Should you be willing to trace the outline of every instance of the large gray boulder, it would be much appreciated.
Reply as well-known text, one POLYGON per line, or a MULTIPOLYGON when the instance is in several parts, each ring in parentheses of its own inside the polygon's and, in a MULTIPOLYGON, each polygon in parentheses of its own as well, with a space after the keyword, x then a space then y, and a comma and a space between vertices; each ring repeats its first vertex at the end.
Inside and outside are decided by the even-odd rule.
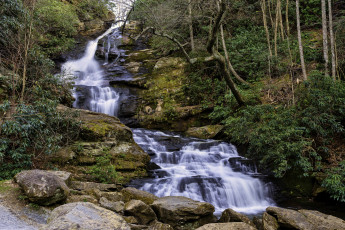
POLYGON ((264 212, 262 220, 262 228, 265 230, 277 230, 279 227, 277 220, 272 216, 266 212, 264 212))
POLYGON ((137 188, 130 187, 128 187, 121 190, 122 195, 123 193, 124 201, 127 202, 131 200, 140 200, 147 204, 148 205, 152 204, 154 201, 158 199, 158 197, 148 192, 136 189, 137 188))
POLYGON ((113 211, 117 213, 123 213, 124 209, 125 203, 121 201, 117 201, 115 202, 111 201, 104 197, 101 197, 99 201, 100 206, 109 210, 113 211))
POLYGON ((93 230, 97 229, 101 230, 130 230, 129 226, 123 218, 119 215, 113 212, 95 205, 91 203, 87 202, 77 202, 63 205, 53 210, 48 220, 48 225, 42 228, 41 230, 70 230, 74 229, 93 230))
POLYGON ((227 209, 223 211, 221 216, 219 220, 220 223, 233 222, 243 222, 248 224, 254 227, 255 227, 254 223, 246 216, 243 214, 237 212, 231 209, 227 209))
POLYGON ((266 210, 268 214, 274 216, 277 220, 280 228, 297 229, 310 230, 314 230, 315 228, 314 224, 310 222, 309 221, 306 216, 299 212, 293 210, 276 207, 268 207, 266 210))
POLYGON ((124 210, 126 215, 134 216, 138 221, 139 225, 140 224, 146 225, 153 221, 157 219, 155 212, 151 209, 151 207, 146 204, 142 201, 138 200, 132 200, 128 202, 126 202, 124 210))
POLYGON ((302 213, 305 217, 306 216, 309 221, 309 222, 313 223, 315 227, 314 229, 334 229, 341 230, 339 229, 345 230, 345 221, 339 218, 329 215, 324 214, 320 212, 312 210, 299 210, 298 212, 302 213))
POLYGON ((217 221, 214 218, 213 213, 215 210, 214 206, 208 203, 195 201, 191 199, 185 197, 177 196, 168 196, 170 197, 165 197, 155 200, 151 206, 157 215, 159 221, 169 224, 175 229, 193 229, 201 226, 205 224, 217 221))
POLYGON ((203 226, 196 229, 197 230, 257 230, 254 227, 243 222, 230 222, 228 223, 217 223, 207 224, 203 226))
POLYGON ((22 189, 25 194, 31 202, 46 206, 65 200, 69 194, 69 189, 64 181, 58 176, 50 172, 41 170, 26 170, 28 171, 23 171, 17 174, 14 178, 15 180, 22 189))

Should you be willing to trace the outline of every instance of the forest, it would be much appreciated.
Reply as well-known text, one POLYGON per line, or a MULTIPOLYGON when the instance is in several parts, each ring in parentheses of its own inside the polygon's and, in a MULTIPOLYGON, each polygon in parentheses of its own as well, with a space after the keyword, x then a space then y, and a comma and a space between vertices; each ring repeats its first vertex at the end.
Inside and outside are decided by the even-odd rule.
MULTIPOLYGON (((159 97, 153 90, 146 99, 151 107, 157 107, 157 100, 163 100, 162 108, 165 121, 178 120, 181 112, 178 108, 199 108, 205 115, 203 125, 222 125, 221 139, 244 149, 242 155, 255 161, 260 172, 287 185, 292 179, 301 186, 311 180, 319 185, 323 194, 340 204, 345 201, 345 2, 341 0, 135 0, 124 1, 130 9, 126 20, 140 22, 139 31, 129 38, 134 42, 145 41, 147 47, 154 50, 155 58, 167 57, 183 59, 184 75, 163 83, 159 97), (174 89, 175 80, 179 85, 178 89, 174 89)), ((86 31, 97 30, 99 35, 110 26, 114 16, 110 10, 121 0, 1 0, 0 6, 0 180, 9 179, 24 169, 49 168, 51 164, 47 158, 67 146, 78 144, 83 133, 82 122, 78 120, 79 112, 57 109, 58 105, 72 107, 74 99, 72 94, 73 80, 64 78, 59 74, 64 55, 75 51, 76 47, 97 36, 91 35, 86 31)), ((105 156, 92 171, 103 175, 100 182, 107 182, 107 173, 99 169, 110 160, 105 156)), ((295 196, 306 195, 303 187, 295 196)), ((151 80, 144 88, 158 83, 151 80)), ((110 171, 116 174, 116 168, 110 166, 110 171)))

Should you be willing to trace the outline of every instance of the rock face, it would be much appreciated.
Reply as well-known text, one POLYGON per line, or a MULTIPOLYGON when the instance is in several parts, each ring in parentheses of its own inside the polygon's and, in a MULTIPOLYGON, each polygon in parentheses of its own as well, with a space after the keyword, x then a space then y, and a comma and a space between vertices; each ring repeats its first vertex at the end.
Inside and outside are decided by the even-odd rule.
POLYGON ((186 132, 186 134, 190 136, 195 137, 202 139, 209 139, 213 138, 222 130, 224 126, 220 125, 210 125, 206 126, 200 127, 195 127, 189 128, 186 132))
POLYGON ((124 201, 127 202, 134 199, 135 200, 140 200, 147 204, 148 205, 152 204, 154 201, 158 199, 158 197, 148 192, 136 189, 137 188, 130 187, 126 187, 128 188, 124 188, 121 192, 122 193, 124 197, 124 201))
POLYGON ((152 209, 148 205, 143 202, 139 200, 131 200, 125 204, 125 214, 132 216, 134 216, 137 220, 139 224, 147 225, 148 224, 153 221, 157 219, 156 215, 152 209))
MULTIPOLYGON (((81 122, 80 140, 75 144, 64 149, 65 153, 61 149, 54 158, 63 159, 60 164, 64 170, 72 172, 74 180, 84 181, 88 181, 92 180, 91 176, 85 173, 105 156, 107 157, 109 166, 114 166, 118 175, 116 183, 126 183, 132 179, 139 177, 147 176, 147 170, 150 160, 149 155, 142 150, 134 141, 132 131, 115 117, 80 109, 72 109, 59 105, 58 109, 63 111, 68 110, 81 114, 78 118, 81 122)), ((101 165, 105 167, 108 165, 101 165)))
POLYGON ((175 229, 191 229, 196 228, 205 224, 215 222, 214 219, 213 213, 215 210, 213 206, 208 203, 195 201, 191 199, 184 197, 177 197, 171 196, 169 197, 165 197, 155 200, 151 206, 157 215, 159 221, 169 224, 175 229))
POLYGON ((219 220, 220 223, 233 222, 243 222, 247 224, 253 226, 251 227, 255 227, 254 223, 246 216, 231 209, 225 209, 222 214, 220 219, 219 220))
POLYGON ((245 223, 237 222, 233 222, 231 223, 221 223, 207 224, 201 227, 196 229, 197 230, 255 230, 257 229, 245 223))
MULTIPOLYGON (((345 229, 345 221, 333 216, 327 215, 317 211, 309 210, 302 210, 296 211, 288 209, 281 208, 275 207, 268 207, 266 210, 268 214, 269 214, 276 218, 279 226, 278 230, 279 229, 283 228, 292 229, 311 230, 320 229, 345 229)), ((272 217, 270 221, 265 221, 265 218, 263 221, 264 224, 272 221, 272 217)), ((277 229, 274 227, 272 228, 265 228, 268 229, 277 229)), ((270 226, 277 226, 274 224, 270 224, 270 226)))
POLYGON ((23 171, 19 173, 15 176, 15 180, 20 186, 23 190, 25 194, 31 202, 46 206, 65 200, 69 194, 69 189, 63 180, 59 177, 51 172, 39 170, 29 170, 27 171, 23 171))
POLYGON ((63 205, 53 210, 48 220, 48 225, 41 230, 63 229, 68 230, 76 229, 91 230, 97 229, 108 230, 130 230, 129 226, 121 216, 113 212, 95 205, 91 203, 85 202, 77 202, 63 205))

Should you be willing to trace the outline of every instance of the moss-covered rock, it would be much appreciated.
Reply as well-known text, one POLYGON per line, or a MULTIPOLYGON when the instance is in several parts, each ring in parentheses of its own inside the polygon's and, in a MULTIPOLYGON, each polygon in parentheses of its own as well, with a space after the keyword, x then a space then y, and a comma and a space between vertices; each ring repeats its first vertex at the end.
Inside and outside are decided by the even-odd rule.
POLYGON ((202 139, 210 139, 215 137, 224 127, 225 126, 219 125, 207 125, 209 126, 199 127, 193 127, 189 128, 186 132, 186 134, 190 136, 195 137, 202 139))

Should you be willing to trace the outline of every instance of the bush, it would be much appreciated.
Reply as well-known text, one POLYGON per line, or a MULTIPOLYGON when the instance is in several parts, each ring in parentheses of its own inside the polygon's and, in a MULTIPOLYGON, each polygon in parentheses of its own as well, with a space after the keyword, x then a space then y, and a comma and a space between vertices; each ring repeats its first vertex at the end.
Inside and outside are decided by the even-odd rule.
POLYGON ((338 167, 330 168, 332 169, 327 170, 326 174, 327 176, 324 180, 322 184, 322 186, 326 188, 329 193, 330 193, 332 198, 338 201, 345 202, 345 161, 341 161, 343 162, 340 162, 338 167))
POLYGON ((30 105, 26 104, 20 104, 14 108, 8 101, 0 106, 0 110, 1 114, 7 114, 15 108, 15 112, 8 118, 3 117, 0 127, 0 162, 2 166, 0 169, 0 180, 10 178, 19 171, 30 168, 35 157, 47 155, 54 153, 60 146, 66 145, 78 137, 80 124, 75 121, 76 114, 69 114, 65 112, 59 112, 56 110, 57 102, 47 99, 42 99, 30 105))
POLYGON ((83 20, 91 20, 97 18, 102 18, 106 16, 108 12, 108 10, 109 0, 82 0, 84 1, 79 1, 79 3, 77 5, 77 9, 79 17, 83 20))
POLYGON ((109 155, 109 150, 105 149, 103 152, 104 154, 96 159, 96 164, 94 165, 90 168, 89 172, 98 182, 103 183, 115 183, 118 181, 119 177, 117 174, 115 166, 113 165, 111 160, 112 160, 110 153, 109 155))

